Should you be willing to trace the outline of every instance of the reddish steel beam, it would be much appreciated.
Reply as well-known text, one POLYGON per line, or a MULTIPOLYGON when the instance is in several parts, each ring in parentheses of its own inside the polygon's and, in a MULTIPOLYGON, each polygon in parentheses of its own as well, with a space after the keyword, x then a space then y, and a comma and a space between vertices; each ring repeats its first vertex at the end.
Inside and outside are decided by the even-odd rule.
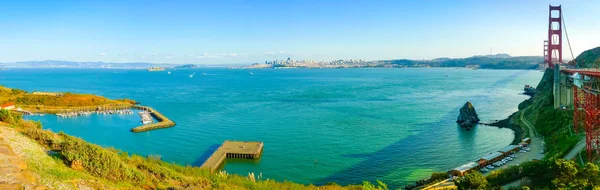
POLYGON ((584 104, 581 103, 582 98, 579 97, 579 89, 577 86, 573 85, 573 95, 574 99, 573 104, 574 108, 573 117, 573 123, 574 121, 573 127, 575 132, 578 133, 580 128, 579 121, 581 119, 581 115, 579 109, 580 106, 584 104))
POLYGON ((557 58, 558 63, 562 63, 562 13, 561 6, 553 6, 549 5, 549 16, 548 39, 548 52, 546 60, 548 61, 548 65, 550 68, 554 68, 554 58, 556 58, 552 55, 556 52, 558 57, 557 58), (552 17, 552 11, 558 11, 558 17, 552 17), (553 24, 556 24, 558 28, 553 28, 553 24), (557 36, 556 39, 553 37, 557 36))
POLYGON ((584 102, 585 118, 586 143, 586 150, 588 157, 588 161, 592 161, 595 152, 593 152, 598 150, 598 146, 600 142, 598 138, 599 132, 600 110, 599 102, 600 104, 600 96, 591 93, 587 91, 583 90, 585 98, 584 102))

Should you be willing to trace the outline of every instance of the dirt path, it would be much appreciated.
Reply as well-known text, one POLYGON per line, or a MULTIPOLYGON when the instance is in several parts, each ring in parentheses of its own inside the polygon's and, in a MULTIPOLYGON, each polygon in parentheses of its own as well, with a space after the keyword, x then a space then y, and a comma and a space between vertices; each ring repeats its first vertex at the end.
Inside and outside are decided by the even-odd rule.
POLYGON ((9 143, 0 135, 0 189, 48 189, 42 186, 37 186, 36 182, 36 178, 34 174, 28 170, 27 163, 20 158, 13 150, 9 143))

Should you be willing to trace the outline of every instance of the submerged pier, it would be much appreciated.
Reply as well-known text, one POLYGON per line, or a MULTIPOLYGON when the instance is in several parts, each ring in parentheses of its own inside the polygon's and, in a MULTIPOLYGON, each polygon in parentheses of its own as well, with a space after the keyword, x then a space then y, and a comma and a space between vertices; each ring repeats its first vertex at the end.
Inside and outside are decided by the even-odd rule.
POLYGON ((155 118, 158 122, 156 123, 148 124, 136 127, 131 129, 130 131, 133 132, 142 132, 157 129, 166 128, 170 127, 175 126, 175 122, 172 121, 157 111, 149 107, 143 106, 138 106, 136 105, 131 107, 135 108, 148 111, 151 116, 155 118))
POLYGON ((257 159, 261 156, 263 148, 263 142, 234 141, 229 141, 227 140, 202 164, 201 168, 208 168, 212 172, 218 169, 222 165, 226 158, 251 159, 257 159))

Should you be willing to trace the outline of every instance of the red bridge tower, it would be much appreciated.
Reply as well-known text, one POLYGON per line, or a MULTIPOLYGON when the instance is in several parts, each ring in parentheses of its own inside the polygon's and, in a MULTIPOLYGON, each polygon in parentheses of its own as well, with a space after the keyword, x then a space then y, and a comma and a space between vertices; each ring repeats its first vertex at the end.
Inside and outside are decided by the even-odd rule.
POLYGON ((549 24, 547 45, 548 49, 545 56, 548 56, 544 59, 550 68, 554 68, 554 65, 562 63, 562 13, 561 6, 555 6, 549 5, 549 24), (553 16, 553 10, 555 14, 553 18, 553 16))

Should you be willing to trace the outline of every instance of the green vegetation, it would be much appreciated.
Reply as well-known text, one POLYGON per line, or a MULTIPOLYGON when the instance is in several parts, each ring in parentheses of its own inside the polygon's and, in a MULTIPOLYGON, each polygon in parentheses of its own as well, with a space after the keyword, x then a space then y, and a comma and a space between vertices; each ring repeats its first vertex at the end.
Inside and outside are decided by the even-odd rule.
POLYGON ((61 133, 57 134, 47 130, 43 130, 41 123, 22 120, 19 116, 9 112, 0 112, 2 115, 0 129, 7 129, 3 125, 17 119, 17 121, 9 125, 47 149, 55 153, 51 155, 44 154, 43 157, 30 162, 33 166, 32 171, 39 174, 45 180, 51 180, 68 181, 86 179, 86 185, 100 189, 110 189, 114 188, 123 189, 324 189, 328 190, 347 189, 384 190, 388 189, 386 185, 380 181, 376 183, 364 182, 360 185, 340 186, 333 183, 323 186, 305 185, 289 182, 278 182, 268 179, 262 179, 261 175, 255 176, 252 172, 247 176, 234 175, 225 172, 213 173, 199 167, 183 166, 165 162, 154 156, 143 157, 138 155, 130 155, 125 152, 109 148, 105 148, 84 141, 84 140, 61 133), (38 159, 45 159, 45 163, 37 163, 38 159), (56 160, 58 164, 51 164, 56 160))
POLYGON ((600 170, 596 164, 588 163, 583 167, 570 160, 556 159, 558 160, 547 160, 525 163, 520 166, 512 166, 506 169, 495 171, 485 179, 491 184, 501 184, 514 181, 523 177, 527 177, 531 182, 530 186, 536 189, 575 189, 596 188, 600 188, 600 170))
POLYGON ((54 113, 77 110, 94 110, 98 107, 102 107, 119 108, 128 107, 136 104, 137 102, 129 99, 113 100, 103 97, 95 95, 85 94, 61 93, 39 92, 29 93, 23 90, 7 88, 0 86, 0 104, 10 102, 14 102, 16 106, 28 111, 38 112, 54 113))
POLYGON ((561 158, 582 138, 572 131, 573 110, 554 109, 553 100, 553 73, 551 69, 547 69, 544 75, 537 87, 538 92, 534 98, 524 102, 519 107, 525 107, 528 109, 523 109, 525 117, 533 124, 536 131, 544 137, 545 144, 550 146, 546 146, 546 152, 545 159, 554 159, 561 158))
POLYGON ((485 69, 534 69, 538 68, 539 63, 543 62, 543 57, 534 56, 512 57, 507 55, 502 56, 477 56, 466 58, 455 59, 443 58, 431 60, 409 60, 405 59, 393 60, 389 60, 381 61, 385 64, 388 64, 400 66, 406 66, 410 67, 415 66, 423 66, 425 65, 433 67, 464 67, 470 65, 480 65, 480 68, 485 69))
POLYGON ((545 137, 544 139, 546 152, 544 160, 538 161, 526 162, 518 166, 512 166, 502 170, 492 171, 485 179, 492 185, 506 184, 525 177, 531 180, 531 187, 535 189, 542 189, 546 188, 555 189, 569 189, 600 188, 598 166, 592 163, 588 163, 583 167, 577 164, 573 161, 560 159, 583 137, 572 131, 572 126, 573 110, 554 109, 553 104, 553 70, 547 69, 537 88, 538 91, 533 98, 523 102, 519 106, 519 111, 516 115, 523 113, 527 120, 533 123, 536 132, 545 137))
POLYGON ((486 179, 482 174, 478 172, 474 172, 467 175, 462 178, 459 178, 454 181, 455 185, 456 185, 458 190, 479 190, 490 189, 491 187, 486 179))
MULTIPOLYGON (((575 58, 575 62, 577 63, 577 67, 580 68, 600 68, 600 47, 597 47, 592 49, 583 52, 575 58)), ((573 65, 575 64, 572 60, 569 64, 573 65)))

